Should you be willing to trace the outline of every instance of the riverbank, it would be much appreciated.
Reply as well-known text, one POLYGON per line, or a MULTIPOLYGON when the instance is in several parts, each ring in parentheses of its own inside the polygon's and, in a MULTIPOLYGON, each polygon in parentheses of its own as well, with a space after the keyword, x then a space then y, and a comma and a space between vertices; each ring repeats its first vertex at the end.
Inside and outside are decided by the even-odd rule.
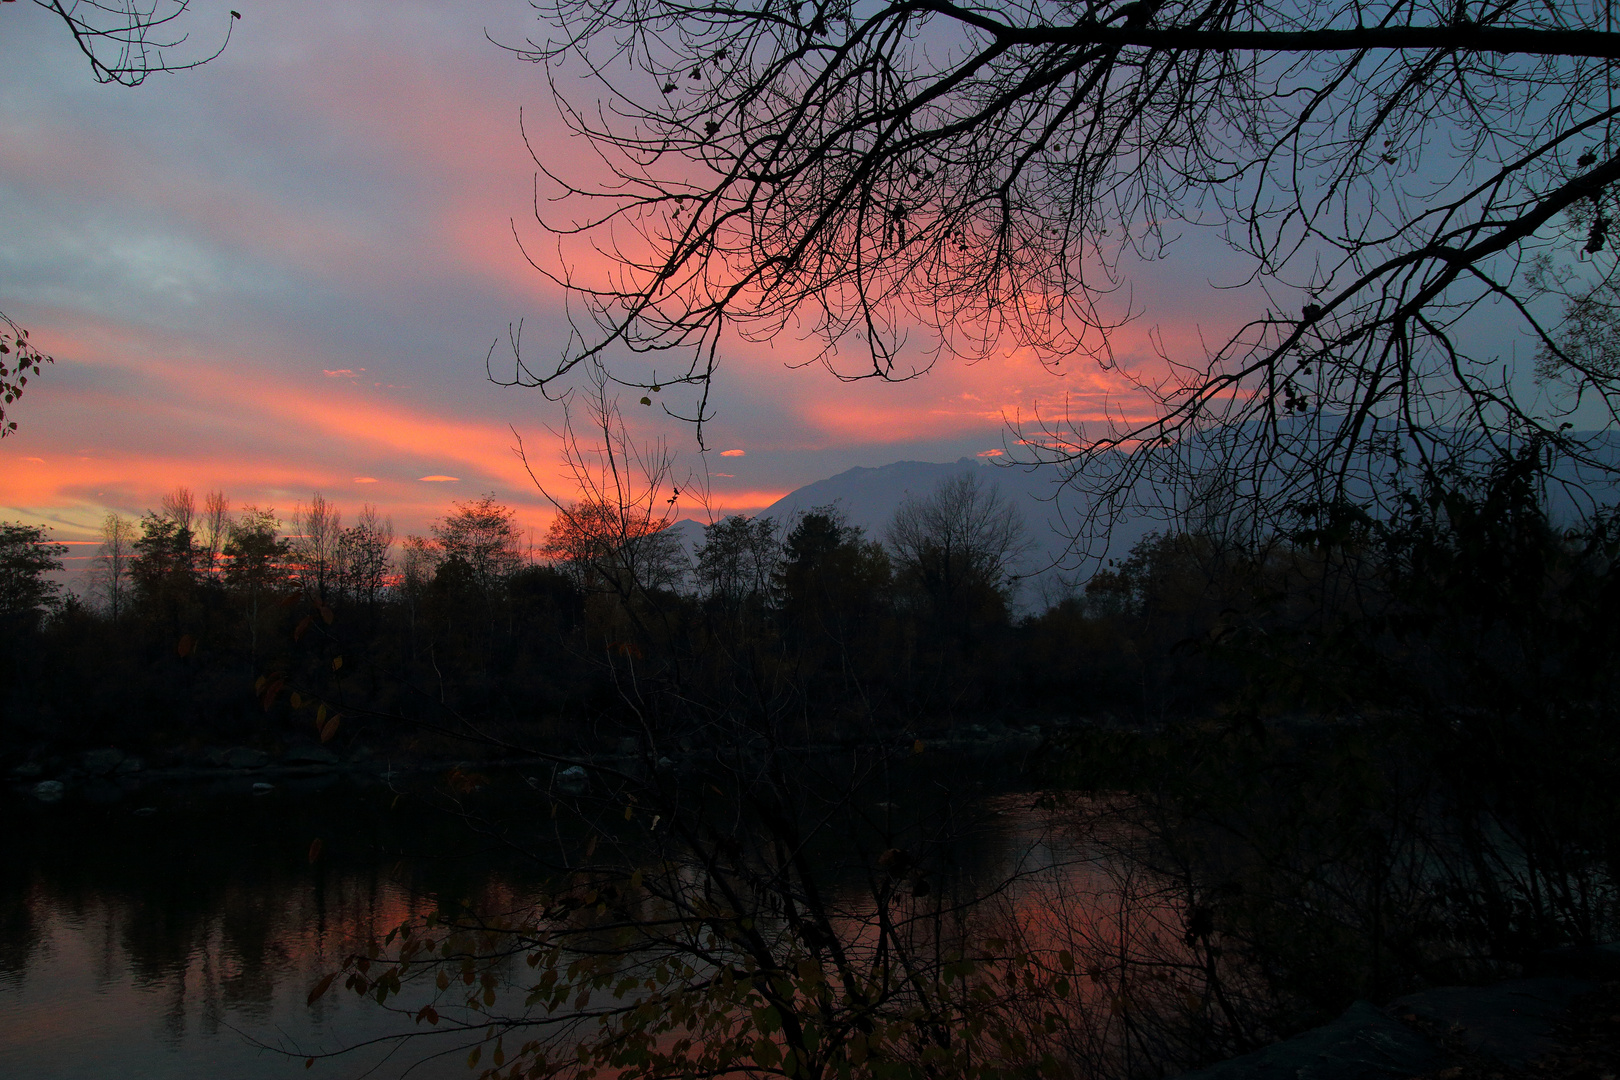
MULTIPOLYGON (((173 749, 156 758, 128 753, 118 747, 102 747, 75 754, 31 758, 7 773, 11 790, 48 804, 74 797, 97 803, 113 803, 153 786, 205 784, 264 794, 280 785, 308 786, 339 777, 375 780, 448 774, 454 770, 535 771, 542 788, 576 795, 590 766, 631 772, 646 766, 646 759, 636 739, 620 739, 614 746, 544 755, 488 754, 474 758, 432 756, 396 750, 379 752, 361 744, 339 751, 319 744, 267 749, 250 746, 173 749)), ((925 740, 928 747, 945 752, 992 752, 1028 756, 1047 744, 1040 724, 1017 729, 971 724, 925 740)), ((715 754, 757 755, 766 748, 761 745, 697 749, 687 744, 672 746, 653 761, 654 767, 678 769, 715 754)), ((874 739, 863 747, 846 744, 816 744, 786 748, 789 753, 805 755, 827 754, 856 748, 912 750, 920 740, 910 732, 899 738, 874 739)))
POLYGON ((1500 1080, 1510 1077, 1557 1077, 1569 1080, 1611 1080, 1620 1073, 1620 945, 1607 945, 1585 948, 1567 947, 1542 954, 1527 967, 1526 977, 1481 987, 1441 987, 1403 996, 1381 1009, 1359 1001, 1334 1021, 1255 1052, 1183 1075, 1180 1080, 1500 1080))

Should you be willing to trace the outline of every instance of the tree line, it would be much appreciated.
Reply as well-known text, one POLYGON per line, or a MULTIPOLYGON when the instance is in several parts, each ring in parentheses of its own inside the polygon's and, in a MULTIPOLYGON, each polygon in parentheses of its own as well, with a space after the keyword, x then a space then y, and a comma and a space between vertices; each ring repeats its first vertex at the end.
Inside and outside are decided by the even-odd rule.
POLYGON ((526 540, 513 511, 490 495, 456 504, 423 535, 398 536, 388 515, 368 504, 350 518, 319 493, 284 518, 267 506, 233 506, 225 493, 175 490, 138 518, 108 513, 96 553, 76 592, 62 589, 63 548, 40 527, 9 523, 1 536, 10 746, 76 745, 107 740, 191 744, 228 740, 285 743, 288 696, 297 687, 300 702, 335 693, 357 738, 367 718, 406 717, 432 726, 470 717, 543 727, 565 740, 588 740, 618 711, 613 659, 638 658, 641 675, 691 687, 706 700, 801 711, 810 700, 828 709, 803 735, 812 740, 863 727, 881 709, 899 726, 999 716, 1023 703, 997 697, 1020 626, 1012 615, 1019 559, 1026 545, 1022 520, 989 482, 966 475, 901 505, 883 538, 868 537, 830 506, 786 522, 732 515, 709 526, 691 554, 666 520, 638 518, 603 498, 563 505, 543 538, 526 540), (342 672, 342 687, 316 684, 317 652, 327 679, 342 672))

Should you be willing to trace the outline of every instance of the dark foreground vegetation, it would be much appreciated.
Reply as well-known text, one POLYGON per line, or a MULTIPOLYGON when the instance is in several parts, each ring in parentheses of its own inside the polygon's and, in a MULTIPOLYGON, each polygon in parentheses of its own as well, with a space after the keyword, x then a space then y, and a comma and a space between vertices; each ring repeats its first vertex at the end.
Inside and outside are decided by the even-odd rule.
POLYGON ((1300 510, 1294 531, 1257 537, 1175 532, 1151 536, 1076 596, 1022 620, 1011 617, 1009 565, 1019 540, 993 493, 969 480, 903 507, 882 543, 821 510, 784 524, 731 518, 711 527, 692 567, 661 529, 606 502, 570 507, 534 559, 519 550, 509 514, 488 499, 460 506, 391 563, 386 525, 371 512, 345 530, 330 507, 301 508, 290 540, 260 511, 213 530, 186 519, 183 497, 128 535, 124 578, 104 573, 101 605, 54 599, 43 575, 54 554, 36 530, 7 527, 4 750, 12 764, 109 744, 155 756, 242 742, 273 752, 301 743, 466 763, 443 777, 448 804, 552 877, 548 892, 505 911, 443 895, 438 910, 354 955, 314 996, 346 987, 399 1010, 413 1037, 455 1041, 477 1068, 504 1075, 704 1076, 739 1070, 786 1077, 1158 1076, 1241 1052, 1334 1015, 1351 1001, 1512 974, 1548 947, 1613 938, 1620 817, 1617 681, 1620 521, 1612 512, 1555 525, 1543 509, 1544 450, 1535 445, 1478 475, 1437 472, 1389 515, 1333 505, 1300 510), (940 736, 1035 724, 1047 734, 1039 776, 1055 832, 1039 858, 966 874, 959 854, 979 826, 973 789, 956 771, 926 782, 940 736), (499 758, 546 759, 520 830, 509 832, 465 801, 499 758))

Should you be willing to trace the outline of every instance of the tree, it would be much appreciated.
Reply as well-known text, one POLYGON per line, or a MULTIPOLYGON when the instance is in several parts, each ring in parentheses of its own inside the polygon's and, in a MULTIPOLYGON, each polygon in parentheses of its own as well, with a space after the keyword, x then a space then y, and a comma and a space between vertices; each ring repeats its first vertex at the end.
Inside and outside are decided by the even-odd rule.
POLYGON ((296 533, 291 539, 305 590, 315 599, 324 600, 338 575, 338 550, 342 529, 341 512, 316 491, 307 507, 302 502, 295 506, 292 523, 296 533))
POLYGON ((130 575, 137 597, 146 609, 161 618, 177 614, 179 605, 189 598, 197 579, 197 554, 191 531, 167 514, 161 515, 148 511, 141 520, 141 536, 132 543, 133 558, 130 563, 130 575))
POLYGON ((774 519, 767 517, 748 518, 740 515, 731 515, 705 529, 705 543, 697 550, 695 574, 699 588, 704 596, 734 610, 752 599, 768 596, 772 581, 782 557, 782 546, 774 519))
POLYGON ((89 61, 96 82, 138 86, 152 73, 180 71, 198 67, 219 56, 228 45, 235 21, 242 17, 237 11, 230 11, 223 38, 212 52, 187 58, 173 57, 173 52, 187 44, 190 34, 178 24, 188 14, 189 0, 34 0, 36 5, 54 14, 67 28, 79 49, 89 61))
POLYGON ((394 540, 394 529, 390 518, 378 516, 377 507, 365 503, 356 524, 340 534, 338 545, 339 587, 357 602, 370 606, 375 605, 387 585, 390 567, 390 553, 394 540))
POLYGON ((1002 618, 1016 583, 1015 563, 1028 547, 1023 520, 1016 509, 992 484, 973 472, 945 479, 927 497, 906 496, 890 524, 887 539, 901 573, 910 578, 930 604, 937 619, 954 622, 985 614, 988 607, 998 609, 1002 618))
POLYGON ((223 492, 215 490, 205 495, 200 523, 200 531, 203 543, 201 554, 204 572, 211 577, 219 573, 218 561, 228 537, 232 523, 230 517, 230 501, 223 492))
POLYGON ((449 569, 464 576, 477 594, 487 599, 498 596, 506 580, 521 564, 520 535, 516 525, 514 511, 496 501, 493 494, 486 494, 475 500, 454 503, 454 510, 432 526, 440 556, 439 573, 449 569))
POLYGON ((688 571, 686 551, 670 531, 682 489, 672 478, 676 459, 662 439, 640 445, 632 439, 615 400, 609 395, 607 378, 594 378, 586 410, 595 441, 582 444, 574 428, 572 402, 566 403, 561 451, 581 498, 567 503, 540 488, 557 512, 540 551, 572 575, 582 589, 616 594, 622 602, 651 591, 678 587, 688 571))
POLYGON ((516 51, 545 67, 565 121, 608 162, 610 179, 589 184, 536 157, 554 196, 540 223, 560 238, 556 259, 530 259, 578 300, 588 319, 559 361, 538 367, 518 353, 510 381, 555 388, 583 365, 631 386, 695 387, 691 402, 665 407, 701 427, 726 334, 765 339, 804 326, 820 345, 817 356, 841 378, 910 378, 942 354, 977 359, 1014 346, 1032 350, 1054 373, 1093 360, 1127 397, 1102 418, 1036 417, 1023 430, 1030 459, 1062 465, 1104 495, 1153 499, 1162 479, 1211 469, 1237 479, 1221 490, 1267 514, 1300 502, 1375 498, 1444 461, 1533 435, 1560 452, 1597 462, 1566 428, 1578 403, 1613 420, 1620 395, 1612 366, 1588 364, 1569 340, 1558 297, 1580 298, 1615 278, 1611 222, 1620 211, 1620 155, 1610 136, 1619 41, 1603 5, 1582 2, 1209 4, 1187 0, 1063 0, 1045 5, 689 3, 685 0, 551 0, 539 7, 558 30, 516 51), (1265 295, 1244 323, 1193 353, 1161 346, 1160 364, 1139 367, 1115 360, 1114 331, 1142 313, 1131 304, 1133 275, 1191 233, 1228 247, 1231 270, 1214 274, 1265 295), (1503 318, 1574 390, 1534 386, 1507 362, 1503 318), (567 260, 572 243, 610 255, 606 277, 593 280, 567 260), (625 351, 677 356, 655 376, 621 362, 625 351))
POLYGON ((262 604, 274 592, 292 582, 292 542, 279 536, 281 524, 273 509, 249 506, 233 521, 229 522, 222 553, 224 562, 223 579, 225 588, 243 598, 249 631, 250 661, 256 664, 262 604))
POLYGON ((849 525, 835 506, 821 506, 801 515, 788 531, 774 581, 786 623, 802 640, 820 640, 847 654, 861 631, 869 631, 877 610, 892 581, 892 566, 881 544, 866 539, 860 527, 849 525))
POLYGON ((181 486, 166 494, 160 500, 160 512, 162 516, 172 521, 177 528, 192 534, 194 541, 196 532, 191 528, 196 517, 195 497, 189 488, 181 486))
POLYGON ((45 576, 63 569, 61 558, 66 552, 65 546, 49 542, 49 531, 44 527, 8 522, 0 524, 0 619, 10 628, 32 628, 56 604, 61 585, 45 576))
POLYGON ((129 599, 129 583, 136 522, 110 511, 104 519, 102 527, 102 541, 95 559, 93 574, 96 585, 105 599, 108 614, 115 624, 127 610, 129 599))

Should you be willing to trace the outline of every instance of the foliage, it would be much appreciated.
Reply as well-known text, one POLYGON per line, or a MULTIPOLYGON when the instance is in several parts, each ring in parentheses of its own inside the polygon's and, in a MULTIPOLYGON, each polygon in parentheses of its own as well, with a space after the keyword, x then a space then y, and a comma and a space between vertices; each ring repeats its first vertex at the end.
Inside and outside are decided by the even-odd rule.
POLYGON ((903 581, 911 585, 931 608, 933 618, 942 623, 1006 620, 1005 607, 1015 589, 1017 560, 1028 548, 1025 525, 1016 508, 989 483, 975 473, 964 473, 942 482, 927 497, 906 496, 896 512, 886 538, 903 581))
POLYGON ((520 564, 519 537, 512 511, 496 502, 493 495, 485 495, 476 500, 456 503, 453 511, 433 527, 442 559, 440 573, 448 565, 468 575, 475 588, 485 595, 492 593, 520 564))
POLYGON ((43 353, 31 343, 27 331, 0 312, 0 399, 5 407, 0 407, 0 439, 17 430, 17 421, 7 419, 6 408, 14 404, 22 395, 30 376, 39 376, 42 364, 54 362, 51 357, 43 353))
POLYGON ((66 547, 50 542, 47 528, 8 522, 0 524, 0 618, 8 627, 29 626, 38 622, 56 603, 62 586, 45 575, 62 571, 61 557, 66 553, 66 547))

